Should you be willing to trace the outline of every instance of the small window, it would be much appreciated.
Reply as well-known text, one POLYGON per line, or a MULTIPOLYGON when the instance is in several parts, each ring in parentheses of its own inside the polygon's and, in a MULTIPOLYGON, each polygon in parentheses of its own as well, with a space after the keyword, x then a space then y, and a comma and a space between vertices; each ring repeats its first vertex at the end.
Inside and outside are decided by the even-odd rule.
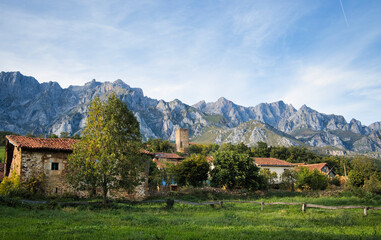
POLYGON ((54 161, 51 165, 51 170, 58 170, 59 168, 59 163, 55 162, 54 161))

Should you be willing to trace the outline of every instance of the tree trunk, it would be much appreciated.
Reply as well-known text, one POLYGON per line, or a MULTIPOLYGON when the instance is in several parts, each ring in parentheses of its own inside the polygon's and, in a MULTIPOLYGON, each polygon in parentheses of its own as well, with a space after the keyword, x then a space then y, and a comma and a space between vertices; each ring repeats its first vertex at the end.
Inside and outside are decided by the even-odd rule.
POLYGON ((102 203, 104 208, 106 208, 108 204, 107 200, 107 196, 108 190, 106 182, 105 184, 104 182, 102 187, 103 191, 103 198, 102 203))

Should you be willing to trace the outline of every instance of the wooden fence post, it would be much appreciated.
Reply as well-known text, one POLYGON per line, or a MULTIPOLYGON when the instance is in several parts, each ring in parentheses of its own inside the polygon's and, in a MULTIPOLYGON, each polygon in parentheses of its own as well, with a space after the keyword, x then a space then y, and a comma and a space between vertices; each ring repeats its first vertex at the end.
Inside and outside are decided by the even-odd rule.
POLYGON ((367 211, 368 207, 365 207, 364 210, 364 215, 367 216, 367 211))
POLYGON ((222 209, 223 206, 223 201, 220 201, 219 204, 222 209))
POLYGON ((265 210, 264 209, 264 202, 261 202, 261 211, 265 210))
POLYGON ((306 207, 306 203, 303 203, 302 206, 302 212, 305 212, 307 205, 306 207))

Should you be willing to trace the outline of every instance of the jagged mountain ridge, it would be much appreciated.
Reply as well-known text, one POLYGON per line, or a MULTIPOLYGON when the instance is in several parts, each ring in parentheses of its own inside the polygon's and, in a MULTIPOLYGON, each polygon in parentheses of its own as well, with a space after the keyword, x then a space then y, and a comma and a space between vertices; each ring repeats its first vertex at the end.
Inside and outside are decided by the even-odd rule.
MULTIPOLYGON (((262 103, 254 107, 246 107, 240 106, 224 98, 220 98, 217 102, 208 103, 202 101, 192 106, 187 105, 176 99, 170 102, 153 99, 145 96, 140 88, 132 88, 121 80, 110 82, 101 83, 94 80, 82 86, 71 86, 63 90, 57 82, 40 83, 32 77, 23 76, 20 72, 0 72, 0 130, 12 131, 22 134, 29 132, 36 134, 47 134, 65 132, 73 134, 81 130, 84 126, 87 113, 87 106, 96 95, 105 99, 110 92, 115 92, 119 98, 127 104, 140 122, 142 135, 146 138, 159 138, 174 140, 176 128, 189 128, 191 137, 198 138, 213 128, 232 130, 231 138, 227 138, 223 141, 238 141, 241 129, 251 129, 239 126, 254 120, 261 122, 272 128, 266 128, 283 138, 282 132, 292 138, 286 137, 293 143, 300 143, 317 147, 332 146, 336 148, 364 152, 370 151, 381 152, 380 132, 381 128, 381 122, 377 122, 365 127, 359 121, 352 119, 348 124, 342 116, 323 114, 304 106, 297 110, 293 106, 280 101, 272 103, 262 103)), ((253 137, 246 140, 246 144, 253 145, 258 141, 258 137, 253 137)), ((261 136, 258 126, 250 130, 259 133, 253 136, 261 136)), ((220 141, 211 139, 209 140, 216 142, 220 141)), ((267 141, 265 137, 260 140, 267 141)), ((285 145, 291 143, 286 141, 285 145)))

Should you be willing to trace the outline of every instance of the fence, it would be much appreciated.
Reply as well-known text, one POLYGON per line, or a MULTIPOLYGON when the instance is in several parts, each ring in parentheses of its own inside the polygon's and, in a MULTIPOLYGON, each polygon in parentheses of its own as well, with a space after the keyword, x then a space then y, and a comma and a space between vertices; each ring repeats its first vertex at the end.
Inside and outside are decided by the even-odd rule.
MULTIPOLYGON (((265 205, 301 205, 301 211, 305 212, 307 208, 316 208, 333 210, 344 209, 363 209, 364 216, 368 214, 368 210, 381 210, 381 207, 356 206, 329 206, 297 202, 267 202, 251 201, 229 200, 220 201, 200 202, 193 202, 178 200, 166 199, 168 200, 151 200, 145 201, 133 202, 134 204, 153 203, 166 203, 168 207, 172 207, 175 203, 179 203, 189 205, 209 205, 214 208, 217 205, 223 208, 223 203, 250 203, 257 204, 261 205, 261 211, 263 211, 265 205)), ((100 202, 57 202, 58 205, 65 206, 88 205, 100 204, 100 202)), ((22 202, 30 204, 46 204, 46 201, 39 201, 21 200, 22 202)))
MULTIPOLYGON (((263 211, 265 205, 301 205, 301 211, 305 212, 307 208, 316 208, 333 210, 344 209, 363 209, 363 212, 365 216, 369 213, 366 212, 369 210, 381 210, 381 207, 356 206, 329 206, 313 204, 296 202, 269 202, 249 201, 227 200, 223 201, 201 202, 199 203, 195 202, 191 202, 179 200, 172 200, 176 203, 186 204, 191 205, 209 205, 214 208, 216 204, 217 205, 220 205, 218 206, 223 207, 223 203, 247 203, 260 204, 261 206, 261 211, 263 211)), ((155 200, 151 201, 143 201, 139 203, 144 203, 165 202, 169 205, 168 200, 155 200)))

